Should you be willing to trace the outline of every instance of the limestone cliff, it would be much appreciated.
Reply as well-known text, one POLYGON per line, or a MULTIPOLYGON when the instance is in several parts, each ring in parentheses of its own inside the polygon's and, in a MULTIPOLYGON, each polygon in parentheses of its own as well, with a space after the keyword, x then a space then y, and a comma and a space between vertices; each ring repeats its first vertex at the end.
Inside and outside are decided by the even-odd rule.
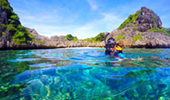
POLYGON ((34 38, 29 32, 30 31, 27 31, 25 27, 20 24, 22 23, 20 23, 18 15, 15 13, 14 13, 12 8, 7 0, 0 0, 0 49, 11 49, 28 48, 33 47, 38 43, 35 43, 33 42, 34 38))
POLYGON ((110 35, 110 37, 114 37, 116 40, 118 42, 125 47, 135 47, 158 48, 169 48, 170 46, 170 34, 162 27, 162 23, 158 15, 153 12, 152 10, 145 7, 142 7, 141 9, 134 14, 131 14, 118 28, 118 29, 112 31, 110 35))
POLYGON ((102 42, 97 42, 84 40, 80 40, 80 39, 75 41, 73 40, 71 41, 64 37, 67 37, 65 36, 58 36, 56 35, 49 38, 45 36, 39 35, 37 31, 34 29, 26 28, 34 37, 35 39, 39 41, 43 41, 45 46, 48 47, 64 48, 67 47, 104 47, 104 41, 102 42))

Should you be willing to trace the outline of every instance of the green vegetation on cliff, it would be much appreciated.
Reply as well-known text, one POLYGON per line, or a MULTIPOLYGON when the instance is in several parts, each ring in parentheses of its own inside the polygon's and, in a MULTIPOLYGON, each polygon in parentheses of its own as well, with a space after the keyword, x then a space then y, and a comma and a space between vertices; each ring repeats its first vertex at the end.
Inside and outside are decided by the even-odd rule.
POLYGON ((84 40, 81 41, 94 42, 100 42, 104 41, 105 33, 99 33, 98 35, 93 38, 82 39, 84 40))
POLYGON ((78 41, 78 39, 70 34, 69 34, 65 36, 64 40, 67 39, 67 40, 72 41, 73 40, 74 41, 78 41))
POLYGON ((133 23, 139 16, 141 12, 141 11, 142 10, 138 11, 134 14, 132 14, 128 17, 129 18, 125 20, 118 28, 118 29, 122 29, 123 28, 129 23, 133 23))
POLYGON ((147 31, 152 32, 161 32, 167 35, 170 35, 164 28, 159 29, 161 28, 155 27, 157 28, 152 28, 147 31))
POLYGON ((122 32, 122 33, 118 35, 115 37, 117 43, 118 42, 121 40, 126 38, 126 36, 124 36, 124 32, 122 32))
POLYGON ((46 43, 42 40, 35 40, 35 39, 31 41, 38 43, 44 44, 46 43))
POLYGON ((135 43, 138 39, 142 41, 143 40, 142 36, 136 35, 135 35, 134 39, 135 43))
POLYGON ((170 28, 168 28, 166 29, 165 30, 169 35, 170 33, 170 28))
MULTIPOLYGON (((12 7, 10 7, 9 2, 6 0, 0 0, 2 9, 2 15, 3 13, 5 14, 6 12, 7 16, 7 22, 6 26, 3 22, 1 25, 2 29, 2 33, 3 32, 7 29, 12 38, 12 42, 18 44, 23 44, 28 43, 28 42, 33 40, 33 38, 32 34, 28 33, 30 32, 26 30, 25 27, 22 26, 19 20, 19 16, 18 18, 17 14, 14 13, 12 7)), ((3 35, 5 35, 4 33, 3 35)))
POLYGON ((105 33, 100 33, 92 39, 94 40, 92 41, 96 42, 100 42, 104 41, 105 35, 105 33))
POLYGON ((92 42, 94 40, 91 38, 87 38, 85 39, 81 40, 83 41, 92 42))
POLYGON ((4 37, 6 35, 5 32, 2 32, 2 36, 4 37))
POLYGON ((0 24, 1 30, 0 31, 3 32, 5 30, 7 26, 4 24, 0 24))
POLYGON ((154 27, 148 30, 150 32, 161 32, 167 35, 170 35, 168 31, 166 30, 164 29, 166 28, 158 28, 157 25, 156 20, 156 16, 152 15, 153 17, 154 27))

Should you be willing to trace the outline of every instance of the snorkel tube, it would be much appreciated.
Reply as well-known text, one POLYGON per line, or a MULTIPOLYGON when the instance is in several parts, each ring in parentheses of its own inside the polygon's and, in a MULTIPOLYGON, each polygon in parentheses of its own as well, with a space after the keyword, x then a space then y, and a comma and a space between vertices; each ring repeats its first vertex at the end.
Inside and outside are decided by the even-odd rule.
POLYGON ((107 37, 110 33, 107 33, 104 39, 105 44, 106 46, 106 41, 107 37))

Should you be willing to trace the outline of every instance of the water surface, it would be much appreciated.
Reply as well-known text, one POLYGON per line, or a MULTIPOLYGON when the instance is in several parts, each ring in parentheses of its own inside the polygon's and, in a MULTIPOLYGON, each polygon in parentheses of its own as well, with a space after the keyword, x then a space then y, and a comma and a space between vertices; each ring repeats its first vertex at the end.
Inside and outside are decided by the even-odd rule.
POLYGON ((18 50, 0 51, 0 68, 1 66, 0 75, 0 99, 33 100, 50 100, 65 100, 69 99, 74 100, 115 100, 137 100, 135 99, 144 100, 163 100, 170 99, 170 49, 125 49, 124 52, 125 56, 129 59, 125 60, 114 59, 109 57, 105 57, 104 53, 105 49, 103 48, 76 48, 72 49, 52 49, 30 50, 18 50))

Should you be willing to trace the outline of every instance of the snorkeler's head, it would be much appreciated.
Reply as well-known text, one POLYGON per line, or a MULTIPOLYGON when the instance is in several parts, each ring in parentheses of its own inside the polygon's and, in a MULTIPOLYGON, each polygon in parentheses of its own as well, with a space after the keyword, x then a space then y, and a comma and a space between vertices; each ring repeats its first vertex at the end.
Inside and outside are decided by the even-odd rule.
POLYGON ((110 38, 107 40, 106 47, 105 45, 106 49, 109 48, 113 48, 116 44, 116 42, 114 38, 110 38))

